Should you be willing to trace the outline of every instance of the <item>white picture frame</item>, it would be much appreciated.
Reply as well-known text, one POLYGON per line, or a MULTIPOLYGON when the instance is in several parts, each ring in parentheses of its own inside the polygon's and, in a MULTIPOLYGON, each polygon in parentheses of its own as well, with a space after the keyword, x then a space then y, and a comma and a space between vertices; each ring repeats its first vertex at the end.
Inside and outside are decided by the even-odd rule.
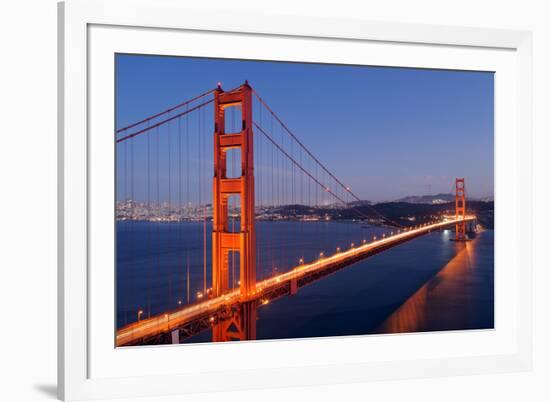
MULTIPOLYGON (((181 1, 71 0, 59 4, 59 252, 58 387, 59 397, 65 400, 147 396, 240 389, 323 384, 374 380, 530 370, 532 358, 531 323, 532 216, 531 121, 531 79, 532 38, 529 32, 519 31, 374 22, 358 20, 327 20, 293 16, 215 13, 186 9, 181 1), (496 264, 507 264, 496 280, 496 314, 502 314, 501 326, 491 333, 480 332, 381 336, 377 337, 347 337, 304 341, 258 342, 235 345, 202 345, 189 348, 147 348, 138 354, 135 350, 116 351, 100 339, 112 338, 112 329, 97 316, 110 306, 106 297, 102 306, 95 295, 99 280, 93 267, 98 261, 107 261, 105 271, 109 273, 108 228, 97 223, 102 212, 97 206, 110 194, 95 190, 94 180, 112 175, 108 168, 98 168, 96 161, 103 143, 96 140, 95 130, 111 129, 113 77, 109 77, 109 54, 131 49, 146 53, 179 54, 178 44, 185 43, 186 34, 199 42, 202 34, 217 38, 232 37, 232 43, 246 41, 255 54, 251 58, 266 58, 275 53, 288 60, 346 62, 346 47, 365 46, 371 57, 361 62, 429 68, 492 69, 503 78, 495 89, 495 142, 497 215, 506 211, 510 236, 497 238, 496 264), (168 364, 157 370, 159 364, 177 353, 192 361, 193 356, 203 355, 209 364, 179 374, 168 364), (306 52, 282 53, 278 41, 286 43, 307 41, 311 48, 306 52), (391 347, 398 355, 387 359, 375 358, 367 343, 381 351, 391 347), (424 336, 434 346, 431 355, 420 348, 424 336), (359 352, 351 359, 344 351, 354 349, 369 352, 369 359, 359 352), (240 359, 240 365, 212 364, 215 354, 223 363, 240 359), (272 357, 266 362, 255 365, 259 352, 272 357), (106 248, 96 247, 98 234, 106 239, 106 248), (446 354, 444 346, 452 342, 456 350, 446 354), (136 361, 149 368, 147 372, 136 368, 136 361), (332 46, 332 52, 321 54, 324 46, 332 46), (163 36, 163 47, 157 44, 157 35, 163 36), (504 298, 499 286, 511 297, 504 298)), ((237 46, 217 49, 213 45, 194 49, 192 55, 240 57, 237 46)))

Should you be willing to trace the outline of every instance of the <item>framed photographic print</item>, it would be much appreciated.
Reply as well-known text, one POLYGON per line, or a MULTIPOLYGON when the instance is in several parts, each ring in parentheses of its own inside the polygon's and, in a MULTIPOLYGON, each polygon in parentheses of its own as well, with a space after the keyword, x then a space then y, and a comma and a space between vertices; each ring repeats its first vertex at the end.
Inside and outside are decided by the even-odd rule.
POLYGON ((132 14, 124 13, 129 1, 70 1, 60 4, 60 148, 59 395, 66 400, 107 397, 138 396, 521 370, 531 366, 531 167, 531 36, 528 32, 316 19, 302 17, 209 13, 185 9, 177 1, 131 2, 132 14))

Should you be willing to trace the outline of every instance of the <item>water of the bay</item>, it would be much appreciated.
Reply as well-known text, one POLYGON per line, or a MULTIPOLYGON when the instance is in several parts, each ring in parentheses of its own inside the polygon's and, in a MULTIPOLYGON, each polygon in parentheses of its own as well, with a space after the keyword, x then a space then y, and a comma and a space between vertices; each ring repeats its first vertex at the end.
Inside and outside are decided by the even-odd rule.
MULTIPOLYGON (((452 241, 454 232, 446 230, 431 233, 365 259, 303 288, 295 295, 278 299, 258 309, 257 339, 271 339, 368 334, 375 333, 493 328, 494 296, 494 258, 493 231, 480 232, 474 240, 465 243, 452 241)), ((117 327, 137 320, 138 313, 143 318, 180 307, 188 302, 197 301, 197 293, 204 290, 203 274, 206 265, 206 286, 210 287, 211 248, 211 228, 198 222, 165 223, 124 221, 117 223, 117 327), (187 292, 187 274, 189 270, 189 292, 187 292)), ((354 222, 282 222, 258 221, 257 226, 258 249, 257 270, 259 279, 290 269, 302 258, 307 262, 319 257, 319 253, 332 254, 338 247, 344 249, 385 233, 389 235, 393 228, 369 227, 354 222)), ((210 333, 206 332, 189 341, 205 342, 210 340, 210 333)))

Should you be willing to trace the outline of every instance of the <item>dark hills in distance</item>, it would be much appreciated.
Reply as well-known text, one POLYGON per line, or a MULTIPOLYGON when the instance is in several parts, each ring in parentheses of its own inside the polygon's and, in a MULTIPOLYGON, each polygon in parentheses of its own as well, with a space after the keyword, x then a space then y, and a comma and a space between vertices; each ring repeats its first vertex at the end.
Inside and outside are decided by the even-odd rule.
MULTIPOLYGON (((346 207, 336 206, 315 207, 300 205, 285 205, 274 208, 271 212, 279 213, 284 216, 294 216, 299 215, 303 216, 314 215, 324 216, 336 220, 355 220, 376 222, 389 224, 380 219, 380 214, 397 223, 404 226, 411 226, 432 220, 442 215, 453 215, 455 207, 454 196, 449 200, 449 195, 409 197, 406 199, 413 199, 417 202, 403 201, 383 202, 374 204, 367 201, 349 203, 346 207), (424 203, 417 201, 426 197, 434 197, 435 203, 430 198, 429 202, 424 203)), ((492 228, 494 224, 494 201, 467 200, 467 210, 477 215, 480 223, 487 228, 492 228)))
MULTIPOLYGON (((440 194, 431 195, 409 196, 396 200, 396 202, 404 202, 416 204, 437 204, 449 202, 453 202, 455 199, 455 195, 450 193, 438 193, 440 194)), ((493 201, 493 197, 476 198, 468 197, 472 201, 481 201, 488 202, 493 201)))

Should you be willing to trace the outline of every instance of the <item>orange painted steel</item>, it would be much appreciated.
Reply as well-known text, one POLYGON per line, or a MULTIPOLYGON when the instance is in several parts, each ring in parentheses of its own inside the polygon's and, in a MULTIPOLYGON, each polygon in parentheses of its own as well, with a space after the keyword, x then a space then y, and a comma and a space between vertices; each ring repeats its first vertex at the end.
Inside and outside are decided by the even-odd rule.
MULTIPOLYGON (((215 121, 214 144, 213 212, 212 271, 212 292, 214 297, 222 296, 230 290, 229 279, 229 252, 239 253, 240 270, 239 274, 240 290, 240 299, 245 302, 256 291, 256 255, 255 212, 254 167, 252 119, 252 90, 246 81, 241 87, 225 93, 219 86, 214 93, 214 117, 215 121), (228 216, 228 202, 230 197, 238 197, 240 205, 240 232, 233 232, 229 231, 228 216), (235 107, 241 109, 242 123, 237 133, 226 132, 225 118, 226 110, 231 107, 235 107), (240 177, 227 177, 227 151, 239 149, 241 156, 240 177)), ((232 336, 221 325, 213 329, 213 340, 222 341, 232 336)), ((242 336, 250 337, 255 334, 246 333, 242 336)), ((239 332, 247 332, 245 328, 239 328, 239 332)))
POLYGON ((456 240, 466 240, 466 222, 464 219, 466 215, 466 206, 465 183, 465 178, 456 178, 455 185, 455 216, 457 220, 456 227, 456 240))
POLYGON ((257 313, 256 315, 257 304, 254 300, 234 306, 234 307, 238 311, 225 320, 216 320, 216 323, 212 327, 212 342, 223 342, 239 340, 256 340, 256 329, 257 313))

